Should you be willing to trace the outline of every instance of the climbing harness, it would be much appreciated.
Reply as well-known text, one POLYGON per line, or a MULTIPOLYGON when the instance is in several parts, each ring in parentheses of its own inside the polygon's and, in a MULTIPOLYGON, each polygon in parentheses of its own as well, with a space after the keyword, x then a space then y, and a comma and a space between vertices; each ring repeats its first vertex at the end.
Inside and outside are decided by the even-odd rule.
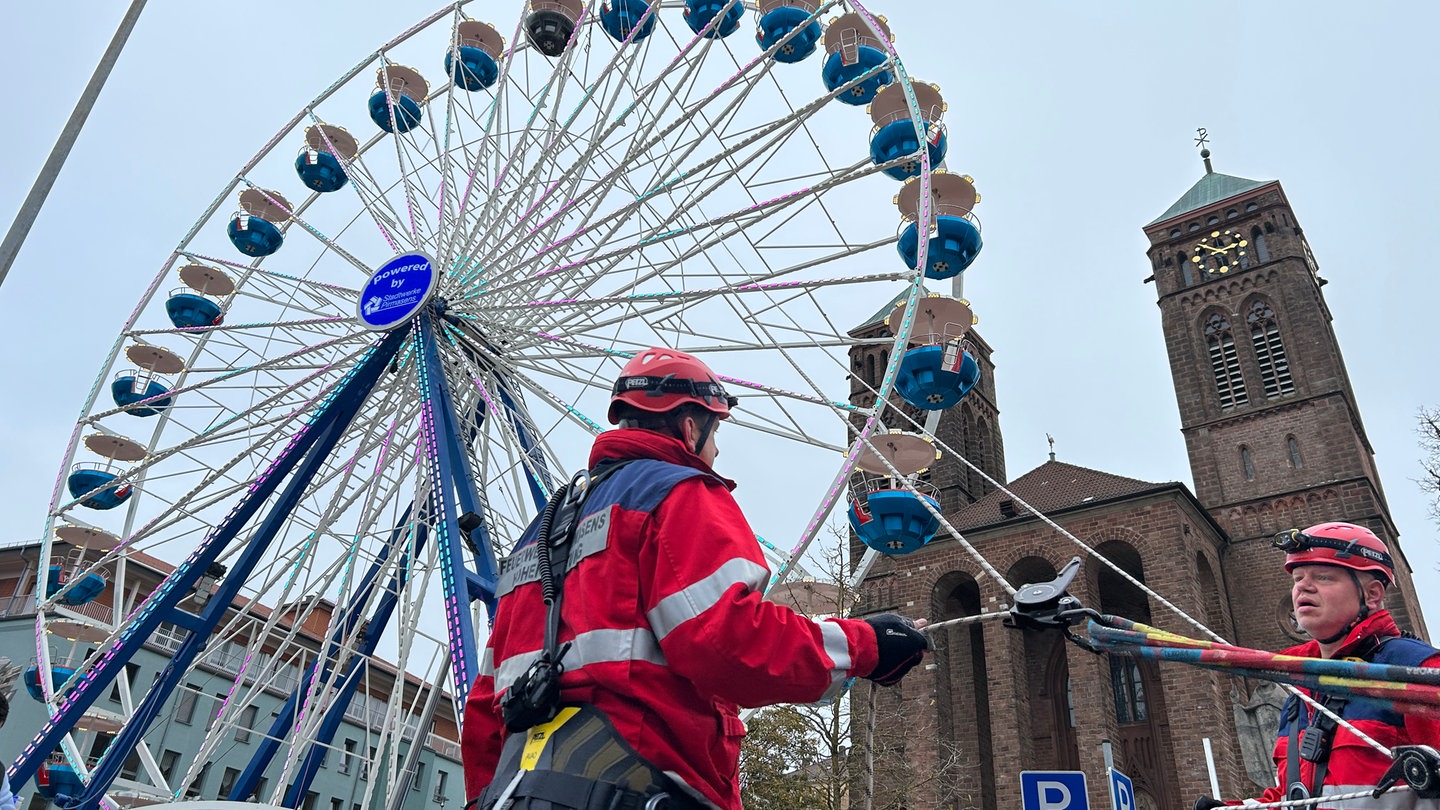
POLYGON ((697 810, 701 806, 672 786, 672 780, 633 749, 599 708, 586 704, 565 706, 561 701, 560 682, 571 643, 559 644, 564 567, 557 576, 555 559, 563 566, 589 494, 604 480, 635 460, 631 459, 600 464, 594 469, 580 472, 554 493, 541 515, 535 542, 536 563, 546 615, 544 645, 538 658, 509 686, 501 700, 501 713, 507 731, 494 781, 475 802, 479 810, 697 810))

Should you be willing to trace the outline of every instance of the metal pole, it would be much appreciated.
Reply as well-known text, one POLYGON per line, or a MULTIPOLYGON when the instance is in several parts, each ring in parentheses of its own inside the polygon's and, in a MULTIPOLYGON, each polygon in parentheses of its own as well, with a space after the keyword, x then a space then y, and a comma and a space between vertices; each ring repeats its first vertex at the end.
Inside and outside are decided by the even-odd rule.
POLYGON ((1210 738, 1207 737, 1202 739, 1203 747, 1207 765, 1212 797, 1219 800, 1220 796, 1220 791, 1217 772, 1210 738))
POLYGON ((0 246, 0 285, 3 281, 25 240, 88 116, 141 13, 146 0, 133 0, 109 44, 34 184, 0 246))

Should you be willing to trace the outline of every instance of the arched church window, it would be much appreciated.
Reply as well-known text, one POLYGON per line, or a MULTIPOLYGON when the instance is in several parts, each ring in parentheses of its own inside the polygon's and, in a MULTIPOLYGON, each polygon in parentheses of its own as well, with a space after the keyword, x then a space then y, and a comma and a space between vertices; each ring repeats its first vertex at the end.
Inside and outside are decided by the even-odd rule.
POLYGON ((1177 259, 1183 284, 1187 288, 1195 283, 1195 277, 1192 268, 1192 263, 1183 253, 1177 259))
POLYGON ((1295 469, 1301 469, 1303 464, 1297 439, 1292 435, 1288 435, 1286 439, 1287 452, 1290 466, 1295 469))
POLYGON ((1265 396, 1269 398, 1294 392, 1294 384, 1274 311, 1266 301, 1257 298, 1252 304, 1247 315, 1253 345, 1259 365, 1265 396))
POLYGON ((1110 656, 1110 662, 1112 689, 1115 703, 1116 719, 1119 724, 1138 723, 1148 721, 1148 711, 1144 686, 1138 663, 1135 659, 1122 656, 1110 656))
POLYGON ((1258 203, 1253 202, 1246 204, 1245 211, 1248 212, 1252 212, 1258 210, 1258 203))
POLYGON ((1275 231, 1275 227, 1273 223, 1268 221, 1264 223, 1264 230, 1266 234, 1273 234, 1275 231))
POLYGON ((1263 263, 1268 262, 1270 258, 1264 235, 1259 227, 1257 226, 1251 230, 1251 241, 1254 248, 1254 252, 1259 262, 1263 263))
POLYGON ((1218 224, 1220 220, 1218 216, 1212 214, 1207 220, 1207 224, 1213 225, 1218 224))
POLYGON ((1252 456, 1248 447, 1240 446, 1240 455, 1242 470, 1247 481, 1253 481, 1255 477, 1255 470, 1252 456))
POLYGON ((876 385, 875 372, 876 374, 875 363, 875 358, 873 354, 868 354, 865 359, 865 382, 872 387, 876 385))
POLYGON ((1214 313, 1206 321, 1204 331, 1214 378, 1222 409, 1248 404, 1248 396, 1240 368, 1236 344, 1228 320, 1219 313, 1214 313))

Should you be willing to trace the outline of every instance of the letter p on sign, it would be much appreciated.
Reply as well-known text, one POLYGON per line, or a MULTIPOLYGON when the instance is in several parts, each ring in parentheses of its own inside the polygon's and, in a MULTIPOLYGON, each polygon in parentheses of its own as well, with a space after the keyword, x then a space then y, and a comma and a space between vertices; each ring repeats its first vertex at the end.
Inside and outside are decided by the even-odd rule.
POLYGON ((1084 772, 1078 771, 1024 771, 1020 773, 1023 810, 1088 810, 1088 797, 1084 772))

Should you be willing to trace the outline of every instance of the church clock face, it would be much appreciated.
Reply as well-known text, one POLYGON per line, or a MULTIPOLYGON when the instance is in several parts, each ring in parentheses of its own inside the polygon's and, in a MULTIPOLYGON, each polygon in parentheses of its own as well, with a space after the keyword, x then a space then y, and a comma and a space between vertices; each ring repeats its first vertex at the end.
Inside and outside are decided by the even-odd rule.
POLYGON ((1202 239, 1193 249, 1191 261, 1210 273, 1223 273, 1242 267, 1242 258, 1246 256, 1247 241, 1239 233, 1229 229, 1213 231, 1202 239))

